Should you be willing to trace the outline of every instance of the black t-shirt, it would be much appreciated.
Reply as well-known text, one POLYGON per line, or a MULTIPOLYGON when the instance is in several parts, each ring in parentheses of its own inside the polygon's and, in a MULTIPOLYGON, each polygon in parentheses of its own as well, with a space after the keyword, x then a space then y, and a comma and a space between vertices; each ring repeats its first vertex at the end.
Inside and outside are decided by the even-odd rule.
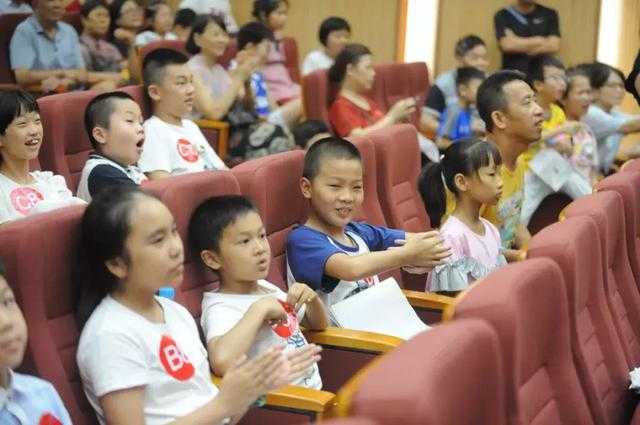
MULTIPOLYGON (((496 36, 498 40, 505 36, 506 29, 510 29, 514 34, 520 37, 549 36, 560 36, 559 19, 556 11, 538 4, 529 14, 523 14, 512 6, 502 9, 495 14, 494 21, 496 36)), ((506 53, 502 52, 502 69, 514 69, 527 73, 529 64, 531 57, 523 53, 506 53)))

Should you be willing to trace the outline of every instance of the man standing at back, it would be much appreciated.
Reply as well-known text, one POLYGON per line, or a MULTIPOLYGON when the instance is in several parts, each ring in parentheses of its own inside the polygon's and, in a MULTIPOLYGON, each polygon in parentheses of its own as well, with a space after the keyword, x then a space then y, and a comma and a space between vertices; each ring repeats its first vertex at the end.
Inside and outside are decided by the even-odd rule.
POLYGON ((502 69, 512 69, 527 73, 530 59, 536 56, 544 54, 556 54, 560 48, 560 34, 558 13, 554 10, 543 6, 532 0, 516 0, 513 4, 498 11, 494 17, 495 31, 499 46, 502 52, 502 69))

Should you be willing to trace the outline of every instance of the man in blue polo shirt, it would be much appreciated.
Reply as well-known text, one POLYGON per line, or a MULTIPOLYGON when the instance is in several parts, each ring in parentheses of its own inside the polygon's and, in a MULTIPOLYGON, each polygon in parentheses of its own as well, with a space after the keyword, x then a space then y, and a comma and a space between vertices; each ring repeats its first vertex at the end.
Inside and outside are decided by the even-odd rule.
POLYGON ((33 0, 34 14, 18 25, 12 37, 10 45, 10 55, 11 67, 14 71, 17 83, 23 87, 27 87, 41 84, 44 91, 51 91, 62 86, 66 88, 84 84, 87 79, 87 75, 81 53, 78 35, 73 27, 61 21, 64 14, 64 5, 63 0, 33 0))

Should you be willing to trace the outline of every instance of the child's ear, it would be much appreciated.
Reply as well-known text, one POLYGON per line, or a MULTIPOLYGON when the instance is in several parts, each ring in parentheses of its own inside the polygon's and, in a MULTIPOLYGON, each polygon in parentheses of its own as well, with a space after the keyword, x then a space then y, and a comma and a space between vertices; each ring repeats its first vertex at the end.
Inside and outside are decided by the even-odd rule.
POLYGON ((462 192, 466 192, 469 188, 468 179, 461 173, 459 173, 454 176, 454 184, 458 191, 462 192))
POLYGON ((211 250, 204 250, 200 252, 200 256, 203 262, 207 267, 217 271, 221 269, 221 262, 218 254, 211 250))
POLYGON ((309 179, 305 177, 302 177, 300 181, 300 188, 303 195, 306 199, 311 199, 311 183, 309 179))
POLYGON ((147 91, 148 95, 152 100, 157 102, 161 99, 160 90, 159 86, 155 84, 152 84, 148 86, 147 91))
POLYGON ((106 129, 103 128, 99 126, 97 126, 93 128, 92 133, 93 138, 99 143, 101 144, 105 144, 106 142, 106 129))
POLYGON ((128 274, 128 267, 126 263, 122 257, 116 257, 116 258, 106 261, 105 264, 108 270, 115 276, 119 279, 122 280, 126 278, 128 274))

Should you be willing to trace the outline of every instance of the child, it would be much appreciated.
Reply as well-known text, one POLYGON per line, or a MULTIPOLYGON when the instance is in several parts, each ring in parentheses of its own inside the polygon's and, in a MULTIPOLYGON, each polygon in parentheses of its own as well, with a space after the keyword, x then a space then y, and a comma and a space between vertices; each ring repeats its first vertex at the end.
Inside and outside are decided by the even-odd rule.
POLYGON ((521 220, 524 225, 528 225, 532 216, 546 196, 560 191, 574 199, 590 194, 592 190, 589 182, 579 173, 573 169, 568 159, 573 153, 572 137, 581 127, 580 122, 568 121, 561 107, 557 104, 563 97, 567 87, 565 69, 561 61, 551 55, 542 55, 531 60, 529 64, 530 68, 528 78, 535 92, 538 104, 542 107, 544 115, 541 140, 529 146, 522 156, 522 160, 528 168, 525 175, 524 198, 521 220), (556 173, 549 172, 550 168, 563 171, 556 173), (554 148, 560 155, 548 150, 554 148))
POLYGON ((55 389, 50 383, 35 377, 12 371, 22 363, 25 349, 27 344, 27 327, 22 312, 6 279, 6 273, 3 265, 0 261, 0 338, 3 342, 0 347, 0 424, 50 424, 71 425, 71 420, 68 413, 55 389))
POLYGON ((195 20, 197 16, 193 10, 189 9, 179 9, 175 16, 173 31, 172 32, 176 35, 177 39, 185 42, 186 43, 189 37, 195 20))
POLYGON ((342 50, 350 40, 351 30, 349 23, 344 18, 332 16, 324 20, 321 24, 318 36, 319 40, 323 47, 320 49, 310 52, 305 58, 302 67, 302 74, 305 75, 317 70, 330 68, 333 64, 335 58, 342 50))
POLYGON ((237 356, 218 389, 212 384, 206 351, 201 342, 196 323, 188 311, 180 304, 155 294, 163 286, 179 286, 183 276, 183 246, 172 214, 159 200, 135 187, 109 188, 97 195, 89 205, 82 219, 81 240, 83 279, 80 283, 81 295, 77 310, 77 318, 82 327, 77 354, 77 361, 84 390, 101 423, 164 424, 179 420, 183 423, 235 423, 259 396, 288 382, 290 378, 288 361, 278 346, 259 357, 248 361, 245 356, 237 356))
POLYGON ((37 158, 42 143, 43 129, 36 100, 28 93, 17 90, 0 92, 0 223, 25 217, 29 215, 71 205, 84 204, 82 200, 75 197, 67 187, 64 178, 47 171, 30 171, 30 161, 37 158))
POLYGON ((363 168, 359 150, 351 143, 335 136, 315 143, 306 153, 303 174, 300 184, 303 196, 309 200, 311 206, 307 222, 290 233, 287 244, 287 268, 289 285, 299 282, 305 283, 318 292, 325 305, 330 306, 378 282, 378 273, 406 266, 429 267, 440 265, 449 255, 449 249, 444 247, 437 232, 411 233, 351 221, 363 203, 363 168))
POLYGON ((321 300, 307 285, 296 283, 290 286, 287 294, 266 280, 271 256, 269 244, 262 221, 257 211, 250 201, 240 196, 230 195, 211 198, 202 203, 193 214, 189 227, 189 235, 194 252, 198 252, 205 266, 219 273, 221 280, 218 290, 204 293, 201 322, 208 346, 209 357, 213 370, 222 377, 236 358, 245 355, 252 358, 263 353, 273 346, 285 345, 285 352, 299 351, 306 353, 299 367, 302 376, 290 383, 320 390, 322 384, 317 365, 319 347, 308 344, 298 326, 299 320, 310 329, 323 330, 328 324, 327 313, 321 300))
POLYGON ((283 104, 295 99, 299 99, 301 93, 300 86, 293 81, 285 64, 285 55, 282 43, 280 41, 281 37, 281 33, 286 23, 289 6, 288 0, 254 0, 252 14, 257 21, 265 25, 275 35, 275 41, 270 47, 268 54, 268 58, 262 70, 270 92, 273 97, 278 104, 283 104))
POLYGON ((147 7, 145 11, 145 17, 148 25, 151 29, 140 33, 135 37, 135 46, 142 46, 156 40, 177 40, 177 36, 171 32, 174 24, 174 15, 169 5, 163 2, 157 2, 147 7))
POLYGON ((145 121, 144 126, 146 144, 139 161, 140 168, 151 179, 165 178, 173 174, 180 174, 210 170, 228 169, 224 163, 213 150, 200 130, 194 122, 185 118, 192 111, 194 100, 193 76, 187 64, 187 59, 185 55, 174 50, 161 48, 153 51, 145 57, 143 69, 143 77, 146 90, 152 104, 153 116, 145 121))
POLYGON ((470 283, 485 276, 498 266, 506 264, 506 260, 501 253, 501 241, 498 229, 486 219, 480 217, 480 210, 483 205, 495 205, 501 196, 503 183, 498 169, 502 162, 499 151, 492 143, 476 139, 468 139, 456 143, 447 148, 440 163, 430 164, 425 167, 419 181, 419 188, 433 226, 440 227, 441 236, 452 249, 452 256, 443 264, 435 267, 428 276, 426 290, 431 291, 457 292, 466 289, 470 283), (445 186, 456 196, 456 208, 441 227, 441 220, 446 208, 446 197, 445 186))
POLYGON ((484 125, 481 120, 475 107, 478 88, 485 78, 485 73, 473 67, 462 67, 457 70, 456 79, 456 84, 458 96, 458 103, 447 106, 445 112, 441 118, 440 126, 438 130, 438 144, 440 148, 445 148, 452 143, 475 135, 482 135, 485 130, 484 125))
POLYGON ((85 110, 85 127, 94 151, 89 157, 83 168, 78 188, 78 197, 88 202, 99 192, 106 187, 114 185, 138 185, 148 179, 137 166, 144 142, 144 133, 141 109, 131 96, 123 92, 112 92, 99 95, 90 101, 85 110))
POLYGON ((296 145, 303 150, 308 150, 313 144, 322 139, 332 136, 327 126, 323 121, 317 120, 307 120, 295 126, 292 132, 295 139, 296 145))

